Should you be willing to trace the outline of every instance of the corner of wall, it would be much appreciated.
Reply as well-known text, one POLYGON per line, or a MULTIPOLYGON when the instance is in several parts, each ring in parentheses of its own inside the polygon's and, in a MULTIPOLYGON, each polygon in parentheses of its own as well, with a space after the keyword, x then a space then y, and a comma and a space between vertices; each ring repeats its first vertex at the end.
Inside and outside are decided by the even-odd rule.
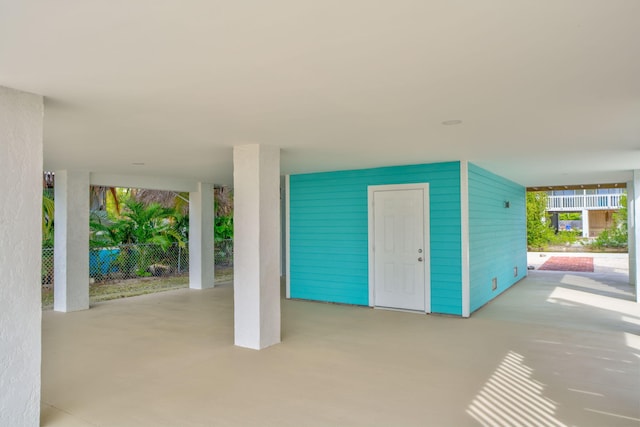
POLYGON ((461 264, 461 275, 462 281, 461 285, 462 297, 462 308, 461 306, 462 317, 470 317, 470 263, 469 240, 469 189, 468 162, 463 159, 460 163, 460 189, 461 229, 461 253, 462 257, 461 264))
POLYGON ((471 275, 469 279, 470 289, 470 312, 475 311, 522 279, 527 276, 526 251, 526 221, 525 190, 523 186, 477 166, 473 164, 469 169, 469 210, 471 218, 469 225, 469 250, 471 275))
POLYGON ((290 274, 291 266, 290 259, 291 255, 290 248, 291 247, 290 242, 290 175, 285 175, 284 181, 285 189, 285 223, 284 227, 285 241, 285 246, 283 255, 285 259, 285 270, 284 272, 286 280, 286 298, 291 298, 291 279, 290 274))

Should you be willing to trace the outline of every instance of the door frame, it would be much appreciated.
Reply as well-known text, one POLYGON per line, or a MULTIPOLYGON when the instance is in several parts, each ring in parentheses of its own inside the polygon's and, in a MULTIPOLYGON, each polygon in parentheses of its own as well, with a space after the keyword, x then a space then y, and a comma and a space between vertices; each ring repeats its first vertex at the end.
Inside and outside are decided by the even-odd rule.
POLYGON ((429 183, 415 183, 411 184, 368 185, 368 274, 369 296, 369 307, 375 307, 375 259, 374 244, 375 240, 374 203, 374 198, 375 192, 384 191, 413 190, 417 189, 423 190, 424 236, 424 249, 423 247, 424 259, 423 265, 424 271, 424 281, 425 313, 431 313, 430 249, 430 220, 429 183))

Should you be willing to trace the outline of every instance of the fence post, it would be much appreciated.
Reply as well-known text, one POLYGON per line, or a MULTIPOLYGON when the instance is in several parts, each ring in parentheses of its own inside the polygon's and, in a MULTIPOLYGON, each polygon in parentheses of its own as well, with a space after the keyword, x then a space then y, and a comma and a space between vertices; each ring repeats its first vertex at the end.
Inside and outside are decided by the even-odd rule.
POLYGON ((181 247, 178 243, 178 255, 177 266, 178 274, 181 274, 181 247))

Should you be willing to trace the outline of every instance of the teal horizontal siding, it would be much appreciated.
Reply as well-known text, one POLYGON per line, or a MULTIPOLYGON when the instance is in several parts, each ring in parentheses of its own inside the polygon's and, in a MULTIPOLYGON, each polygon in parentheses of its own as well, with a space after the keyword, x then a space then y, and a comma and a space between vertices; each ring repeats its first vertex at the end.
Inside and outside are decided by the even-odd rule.
POLYGON ((470 306, 471 312, 476 310, 521 279, 526 276, 527 261, 526 256, 526 221, 525 188, 519 185, 472 164, 469 164, 469 233, 470 287, 470 306), (496 291, 492 291, 491 286, 493 277, 497 277, 498 287, 496 291), (510 201, 510 208, 504 208, 504 201, 510 201), (514 277, 514 267, 518 268, 518 275, 514 277))
POLYGON ((368 305, 368 186, 429 182, 430 190, 431 289, 432 312, 461 315, 461 276, 460 175, 459 162, 444 163, 415 165, 296 175, 290 176, 290 273, 291 297, 305 299, 363 305, 368 305))

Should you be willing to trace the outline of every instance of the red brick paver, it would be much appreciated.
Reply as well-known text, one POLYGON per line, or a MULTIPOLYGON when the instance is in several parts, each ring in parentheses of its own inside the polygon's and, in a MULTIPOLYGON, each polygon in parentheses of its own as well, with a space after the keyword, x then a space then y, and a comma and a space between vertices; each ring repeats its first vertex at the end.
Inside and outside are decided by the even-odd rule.
POLYGON ((566 271, 585 272, 594 272, 593 257, 571 257, 553 256, 537 269, 540 270, 566 271))

